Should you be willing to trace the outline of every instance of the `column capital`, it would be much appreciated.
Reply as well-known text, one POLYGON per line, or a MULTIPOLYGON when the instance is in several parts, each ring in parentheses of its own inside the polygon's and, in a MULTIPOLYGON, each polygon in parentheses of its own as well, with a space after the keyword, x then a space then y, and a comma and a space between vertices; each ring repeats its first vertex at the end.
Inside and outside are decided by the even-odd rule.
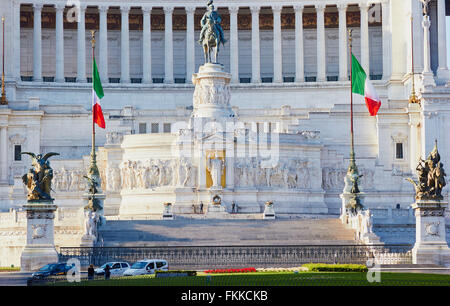
POLYGON ((189 6, 185 7, 185 9, 186 13, 190 15, 195 14, 196 8, 195 6, 189 6))
POLYGON ((141 9, 144 14, 151 14, 153 7, 151 6, 142 6, 141 9))
POLYGON ((348 6, 348 4, 346 3, 341 3, 337 4, 337 7, 339 11, 346 11, 348 6))
POLYGON ((107 13, 108 9, 109 9, 109 5, 99 5, 98 7, 98 11, 101 13, 107 13))
POLYGON ((239 6, 230 6, 229 8, 228 6, 229 13, 232 14, 237 14, 239 10, 239 6))
POLYGON ((58 12, 63 12, 65 8, 66 4, 65 6, 65 3, 57 3, 55 4, 54 5, 55 11, 58 12))
POLYGON ((368 11, 368 10, 370 6, 367 2, 362 2, 358 4, 359 7, 361 11, 368 11))
POLYGON ((259 6, 251 6, 250 9, 252 14, 259 14, 260 8, 259 6))
POLYGON ((131 7, 128 5, 121 5, 120 8, 121 13, 124 14, 124 13, 127 14, 129 13, 131 7))
POLYGON ((42 10, 43 6, 43 4, 41 3, 35 3, 34 2, 33 7, 35 11, 39 11, 42 10))
POLYGON ((280 14, 283 7, 282 5, 272 5, 272 11, 275 15, 275 13, 280 14))
POLYGON ((163 8, 165 14, 167 15, 171 15, 173 13, 174 9, 174 7, 168 6, 167 6, 163 8))
POLYGON ((316 4, 315 7, 317 13, 323 13, 325 10, 326 5, 322 3, 318 3, 320 4, 316 4))
POLYGON ((304 5, 302 4, 296 4, 295 6, 294 4, 294 8, 293 6, 295 12, 298 13, 302 13, 304 9, 304 5))

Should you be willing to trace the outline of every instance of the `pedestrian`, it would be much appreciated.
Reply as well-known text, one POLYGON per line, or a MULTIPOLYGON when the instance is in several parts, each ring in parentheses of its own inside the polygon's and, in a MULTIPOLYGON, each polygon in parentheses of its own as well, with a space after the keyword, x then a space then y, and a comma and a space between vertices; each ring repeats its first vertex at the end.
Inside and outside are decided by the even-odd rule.
POLYGON ((235 213, 235 203, 233 200, 232 205, 232 213, 235 213))
POLYGON ((104 268, 105 274, 105 280, 111 279, 110 278, 110 274, 111 274, 109 265, 106 265, 105 270, 104 268))
POLYGON ((200 213, 203 213, 203 204, 201 200, 200 205, 200 213))
POLYGON ((193 213, 195 214, 196 213, 195 204, 192 204, 193 213))
POLYGON ((95 272, 94 268, 92 264, 91 263, 88 269, 88 280, 93 280, 94 278, 95 272))

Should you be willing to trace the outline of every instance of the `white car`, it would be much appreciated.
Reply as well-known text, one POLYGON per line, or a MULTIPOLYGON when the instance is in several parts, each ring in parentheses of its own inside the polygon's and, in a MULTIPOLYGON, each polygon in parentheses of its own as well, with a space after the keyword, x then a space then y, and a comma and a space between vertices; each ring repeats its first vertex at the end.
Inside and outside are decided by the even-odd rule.
POLYGON ((111 276, 122 276, 124 272, 130 268, 130 265, 126 262, 110 262, 106 263, 100 267, 95 269, 95 274, 98 275, 104 275, 106 265, 109 265, 110 269, 111 276))
POLYGON ((130 269, 126 270, 123 274, 123 276, 134 276, 139 275, 154 274, 156 270, 157 271, 167 271, 169 267, 169 266, 166 260, 156 259, 146 259, 137 262, 132 265, 130 269))

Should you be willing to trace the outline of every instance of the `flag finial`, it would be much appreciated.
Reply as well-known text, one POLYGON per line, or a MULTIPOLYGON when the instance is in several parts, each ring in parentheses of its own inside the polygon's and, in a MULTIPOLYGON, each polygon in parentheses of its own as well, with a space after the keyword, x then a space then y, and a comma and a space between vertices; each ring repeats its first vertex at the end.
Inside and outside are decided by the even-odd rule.
POLYGON ((95 48, 95 41, 96 43, 95 39, 95 35, 96 31, 95 30, 91 30, 91 40, 92 48, 95 48))

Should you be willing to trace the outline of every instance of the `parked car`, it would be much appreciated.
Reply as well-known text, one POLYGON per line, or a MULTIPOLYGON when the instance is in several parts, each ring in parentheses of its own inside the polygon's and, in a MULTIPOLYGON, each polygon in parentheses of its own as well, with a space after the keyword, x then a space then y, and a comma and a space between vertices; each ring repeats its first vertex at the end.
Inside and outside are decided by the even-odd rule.
POLYGON ((157 271, 167 271, 169 268, 168 262, 166 260, 156 259, 146 259, 137 262, 132 265, 130 269, 126 270, 123 275, 124 276, 134 276, 139 275, 154 274, 156 270, 157 271))
POLYGON ((32 274, 32 278, 44 278, 49 276, 62 275, 67 275, 67 272, 73 267, 71 266, 70 266, 65 263, 51 263, 42 267, 37 271, 32 274))
POLYGON ((100 267, 95 269, 95 274, 98 275, 104 275, 105 271, 104 270, 107 264, 108 266, 109 264, 111 276, 122 276, 124 272, 130 268, 130 265, 126 262, 109 262, 107 263, 106 263, 100 267))

